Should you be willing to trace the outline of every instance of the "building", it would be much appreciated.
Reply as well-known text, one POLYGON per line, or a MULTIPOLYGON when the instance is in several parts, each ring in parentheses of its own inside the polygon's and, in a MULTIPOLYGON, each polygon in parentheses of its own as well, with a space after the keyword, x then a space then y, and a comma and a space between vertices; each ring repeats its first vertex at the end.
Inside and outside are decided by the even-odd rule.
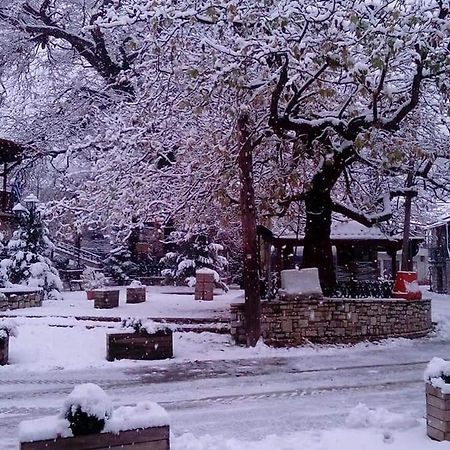
POLYGON ((427 238, 429 249, 429 259, 431 283, 431 290, 438 293, 450 293, 450 216, 445 216, 428 227, 428 234, 427 238))
MULTIPOLYGON (((331 229, 331 240, 336 271, 337 282, 362 281, 376 281, 382 278, 394 278, 399 266, 402 244, 402 236, 388 236, 375 226, 369 228, 352 220, 344 222, 333 222, 331 229), (380 254, 385 256, 380 263, 380 254)), ((259 226, 258 231, 260 238, 260 249, 270 245, 271 249, 270 265, 263 262, 262 272, 270 279, 271 272, 298 267, 302 268, 302 260, 304 236, 290 233, 277 236, 265 227, 259 226)), ((425 239, 421 237, 412 237, 410 241, 411 251, 417 266, 424 255, 419 253, 420 243, 425 239)), ((426 272, 426 257, 420 266, 420 273, 426 272)), ((267 257, 260 259, 267 261, 267 257)))

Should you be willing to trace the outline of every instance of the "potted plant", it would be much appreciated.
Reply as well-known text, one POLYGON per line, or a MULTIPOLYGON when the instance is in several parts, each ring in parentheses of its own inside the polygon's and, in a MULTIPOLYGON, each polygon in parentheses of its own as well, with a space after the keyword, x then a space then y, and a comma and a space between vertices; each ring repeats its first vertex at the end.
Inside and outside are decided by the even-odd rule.
POLYGON ((103 288, 106 284, 107 280, 106 276, 101 272, 90 267, 88 267, 82 272, 81 279, 83 280, 83 284, 86 290, 87 298, 89 300, 95 300, 95 289, 103 288))
POLYGON ((107 360, 112 361, 116 359, 125 359, 148 360, 164 359, 173 357, 173 336, 172 329, 164 323, 159 323, 148 320, 144 321, 140 319, 130 318, 122 321, 122 327, 126 332, 107 334, 107 360))
POLYGON ((66 400, 60 414, 56 416, 22 422, 19 427, 19 434, 21 445, 21 450, 39 450, 45 448, 50 448, 56 450, 75 449, 92 450, 90 449, 105 450, 111 448, 119 448, 123 450, 133 450, 138 447, 150 450, 170 450, 168 416, 164 409, 152 402, 141 403, 134 406, 120 407, 114 410, 110 400, 104 391, 97 385, 89 383, 76 386, 66 400))
POLYGON ((126 291, 126 303, 132 304, 146 302, 146 287, 140 281, 134 280, 130 284, 126 291))
POLYGON ((8 363, 9 355, 9 337, 12 336, 14 337, 17 336, 17 327, 14 321, 8 320, 2 320, 0 323, 0 365, 5 365, 8 363))
POLYGON ((425 372, 426 392, 427 433, 432 439, 440 441, 450 441, 450 361, 446 361, 440 358, 435 357, 429 363, 425 372))

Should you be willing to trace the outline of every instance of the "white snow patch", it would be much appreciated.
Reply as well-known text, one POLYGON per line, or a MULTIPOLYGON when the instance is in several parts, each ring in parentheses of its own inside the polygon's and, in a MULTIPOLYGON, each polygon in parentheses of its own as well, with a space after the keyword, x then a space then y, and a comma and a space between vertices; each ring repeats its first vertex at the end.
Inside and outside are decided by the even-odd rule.
POLYGON ((389 411, 383 408, 370 409, 364 403, 359 403, 355 408, 351 410, 346 420, 346 426, 353 428, 377 428, 393 430, 405 430, 417 426, 419 421, 403 414, 395 413, 389 411))
POLYGON ((156 427, 169 425, 169 417, 166 411, 159 405, 153 402, 143 402, 138 404, 135 406, 122 406, 114 410, 112 417, 106 422, 103 432, 108 432, 117 433, 122 431, 141 428, 156 427))
POLYGON ((303 295, 311 295, 315 294, 322 295, 322 291, 319 279, 318 268, 308 268, 299 270, 294 269, 281 271, 281 288, 280 293, 303 295))

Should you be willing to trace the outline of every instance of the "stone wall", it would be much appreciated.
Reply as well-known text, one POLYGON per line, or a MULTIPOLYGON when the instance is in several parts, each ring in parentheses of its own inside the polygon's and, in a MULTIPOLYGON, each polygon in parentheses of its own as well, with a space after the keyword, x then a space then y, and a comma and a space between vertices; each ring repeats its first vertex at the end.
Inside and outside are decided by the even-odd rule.
MULTIPOLYGON (((300 345, 308 341, 316 343, 350 343, 367 340, 375 340, 392 337, 418 337, 426 335, 432 329, 431 316, 431 300, 408 301, 401 299, 337 299, 325 298, 296 301, 263 301, 261 307, 261 319, 262 337, 266 344, 276 346, 291 346, 300 345)), ((237 344, 245 344, 244 323, 244 304, 231 304, 231 333, 237 344)))
POLYGON ((42 306, 43 295, 43 291, 13 292, 10 291, 6 292, 0 292, 0 311, 5 311, 10 310, 21 309, 31 307, 37 307, 42 306))

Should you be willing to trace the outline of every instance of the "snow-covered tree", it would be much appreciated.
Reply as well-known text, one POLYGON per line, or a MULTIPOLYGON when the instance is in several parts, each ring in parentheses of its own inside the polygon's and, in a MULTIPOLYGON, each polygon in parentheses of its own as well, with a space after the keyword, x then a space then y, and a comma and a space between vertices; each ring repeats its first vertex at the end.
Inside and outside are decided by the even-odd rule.
POLYGON ((18 284, 42 288, 44 292, 45 299, 61 299, 62 284, 59 275, 50 258, 50 254, 54 248, 54 244, 50 240, 48 228, 46 226, 42 217, 42 210, 34 204, 27 208, 19 204, 14 208, 18 215, 19 227, 13 234, 7 245, 6 251, 7 257, 0 262, 0 266, 5 269, 8 281, 13 284, 18 284))
POLYGON ((223 250, 223 245, 212 242, 207 234, 203 232, 173 232, 170 237, 170 242, 174 247, 173 251, 167 253, 161 260, 164 267, 162 274, 171 281, 192 283, 197 269, 206 268, 210 269, 216 272, 218 278, 222 274, 228 263, 226 258, 220 254, 223 250))
MULTIPOLYGON (((21 52, 14 58, 14 52, 2 52, 4 60, 20 61, 3 72, 7 88, 21 83, 11 82, 18 69, 35 67, 40 61, 53 76, 35 92, 41 98, 49 94, 42 107, 34 102, 35 123, 44 124, 45 133, 28 132, 28 136, 52 142, 55 152, 67 150, 67 156, 58 167, 71 166, 61 184, 70 195, 59 204, 84 223, 107 222, 131 227, 131 217, 138 216, 138 222, 179 217, 181 222, 196 222, 200 212, 220 221, 241 216, 244 232, 243 251, 248 293, 257 305, 257 265, 255 239, 255 222, 265 216, 284 216, 294 209, 305 212, 305 264, 319 267, 323 284, 334 284, 330 231, 332 212, 340 213, 369 225, 391 217, 390 201, 406 193, 403 185, 410 169, 406 155, 408 139, 399 147, 395 137, 421 134, 421 158, 415 158, 415 177, 427 180, 422 191, 435 188, 436 160, 449 156, 436 151, 430 143, 445 139, 448 82, 449 6, 447 1, 350 0, 293 2, 285 0, 242 2, 225 0, 218 3, 127 0, 116 2, 65 0, 60 2, 5 0, 0 7, 3 42, 21 52), (175 158, 161 166, 159 155, 176 147, 175 158), (372 182, 363 182, 368 173, 372 182)), ((7 130, 23 135, 18 125, 31 122, 17 119, 7 130)), ((28 71, 29 79, 42 79, 42 71, 28 71)), ((23 119, 18 102, 12 116, 23 119)), ((258 311, 247 308, 256 317, 258 311)))
POLYGON ((112 249, 105 261, 105 275, 113 279, 118 285, 125 285, 130 283, 135 278, 137 270, 137 265, 132 260, 132 255, 130 250, 127 245, 122 245, 113 249, 112 249))

